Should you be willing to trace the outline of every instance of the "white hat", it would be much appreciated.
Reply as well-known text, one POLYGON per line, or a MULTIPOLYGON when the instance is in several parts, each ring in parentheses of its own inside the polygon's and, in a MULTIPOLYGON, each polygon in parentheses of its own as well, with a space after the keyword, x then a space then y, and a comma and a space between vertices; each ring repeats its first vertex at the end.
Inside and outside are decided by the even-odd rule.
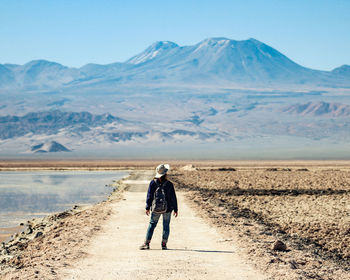
POLYGON ((169 164, 161 164, 159 165, 158 165, 156 169, 156 173, 155 178, 159 178, 165 175, 170 168, 169 164))

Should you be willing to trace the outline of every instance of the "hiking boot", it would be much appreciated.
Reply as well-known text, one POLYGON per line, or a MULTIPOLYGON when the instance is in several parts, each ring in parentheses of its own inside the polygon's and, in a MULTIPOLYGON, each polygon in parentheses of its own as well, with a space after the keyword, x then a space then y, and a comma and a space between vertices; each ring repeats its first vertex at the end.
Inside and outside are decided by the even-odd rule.
POLYGON ((150 249, 150 247, 149 243, 145 243, 143 244, 138 248, 141 250, 146 250, 150 249))
POLYGON ((167 247, 166 242, 162 242, 161 244, 162 250, 167 250, 167 247))

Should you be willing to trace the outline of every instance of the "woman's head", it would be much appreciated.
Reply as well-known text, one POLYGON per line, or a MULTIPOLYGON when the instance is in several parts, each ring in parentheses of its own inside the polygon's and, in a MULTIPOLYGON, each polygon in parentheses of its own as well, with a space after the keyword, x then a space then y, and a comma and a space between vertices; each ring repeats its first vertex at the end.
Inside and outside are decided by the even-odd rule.
POLYGON ((167 164, 161 164, 157 166, 156 171, 155 178, 160 178, 165 175, 167 174, 167 172, 170 168, 171 167, 167 164))

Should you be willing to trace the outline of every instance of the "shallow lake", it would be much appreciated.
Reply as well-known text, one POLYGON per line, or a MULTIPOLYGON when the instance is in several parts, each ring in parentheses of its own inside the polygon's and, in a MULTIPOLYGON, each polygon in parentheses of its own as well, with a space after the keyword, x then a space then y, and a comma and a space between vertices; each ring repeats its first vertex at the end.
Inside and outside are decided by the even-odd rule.
POLYGON ((129 174, 124 171, 29 171, 27 172, 0 172, 0 228, 17 227, 19 223, 24 222, 33 218, 44 216, 54 212, 63 211, 70 208, 74 205, 92 204, 103 200, 112 192, 113 188, 108 185, 129 174))

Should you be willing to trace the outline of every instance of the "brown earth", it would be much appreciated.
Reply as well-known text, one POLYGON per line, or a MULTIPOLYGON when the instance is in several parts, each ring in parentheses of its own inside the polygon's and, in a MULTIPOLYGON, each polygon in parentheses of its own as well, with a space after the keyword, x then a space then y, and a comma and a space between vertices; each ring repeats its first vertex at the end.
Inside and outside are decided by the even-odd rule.
MULTIPOLYGON (((209 222, 213 229, 218 229, 223 237, 217 244, 232 244, 243 257, 247 254, 248 261, 270 279, 350 279, 349 265, 350 223, 349 219, 350 163, 345 161, 323 162, 290 162, 286 161, 270 162, 196 162, 192 172, 183 171, 180 167, 188 163, 178 161, 170 164, 177 167, 171 170, 170 180, 174 181, 176 189, 185 192, 187 203, 209 222)), ((60 279, 62 272, 75 266, 78 260, 87 259, 91 244, 112 218, 117 220, 118 213, 113 213, 113 209, 119 202, 123 194, 116 190, 108 200, 83 210, 80 207, 39 220, 29 222, 26 232, 15 235, 10 242, 0 245, 0 279, 60 279)), ((86 169, 122 168, 122 161, 115 165, 109 161, 101 166, 98 162, 81 163, 77 167, 73 161, 68 164, 64 162, 57 166, 55 162, 31 163, 25 166, 18 163, 0 163, 0 168, 15 170, 19 168, 46 168, 50 169, 82 168, 86 169)), ((128 169, 153 168, 158 163, 145 161, 126 163, 128 169)), ((131 180, 137 180, 142 172, 135 170, 135 174, 131 176, 131 180)), ((135 197, 130 193, 130 200, 135 197)), ((187 263, 187 268, 194 264, 187 263)), ((119 189, 123 189, 123 185, 119 185, 119 189)))
POLYGON ((256 262, 260 268, 267 271, 272 275, 272 279, 285 279, 288 270, 288 279, 350 279, 350 210, 349 206, 350 192, 350 166, 323 166, 317 165, 291 166, 275 167, 265 166, 233 168, 238 171, 220 171, 216 168, 209 167, 190 172, 179 169, 171 177, 179 189, 188 191, 188 195, 200 211, 202 215, 231 235, 241 244, 256 262), (273 250, 273 244, 279 239, 288 245, 285 252, 273 250))
MULTIPOLYGON (((0 171, 31 170, 46 170, 68 170, 72 169, 95 170, 101 170, 110 169, 114 170, 123 169, 136 169, 153 168, 164 160, 116 160, 104 159, 84 160, 78 159, 74 160, 60 159, 51 160, 37 159, 28 160, 20 159, 0 159, 0 171)), ((190 164, 193 164, 197 167, 203 168, 220 167, 230 167, 234 166, 240 168, 251 167, 263 169, 268 167, 273 168, 277 166, 281 168, 286 167, 297 167, 302 168, 306 166, 323 167, 342 168, 350 166, 350 161, 343 160, 333 161, 315 161, 311 160, 307 161, 287 161, 283 160, 273 161, 255 161, 249 160, 243 161, 221 160, 204 160, 200 161, 191 161, 190 164)), ((175 166, 180 167, 190 163, 185 160, 168 161, 173 168, 175 166)))
POLYGON ((153 177, 153 170, 145 171, 140 170, 118 184, 126 185, 125 192, 115 192, 108 201, 98 204, 85 210, 72 210, 50 216, 43 220, 32 221, 31 232, 21 234, 5 245, 5 250, 9 252, 4 256, 0 271, 1 279, 175 279, 265 279, 264 274, 254 269, 231 240, 223 238, 213 227, 198 217, 188 205, 182 193, 177 192, 180 210, 180 216, 173 220, 171 224, 171 237, 167 251, 160 250, 161 236, 161 226, 157 226, 151 246, 151 250, 141 251, 137 247, 143 242, 149 219, 145 214, 144 203, 149 180, 153 177))

